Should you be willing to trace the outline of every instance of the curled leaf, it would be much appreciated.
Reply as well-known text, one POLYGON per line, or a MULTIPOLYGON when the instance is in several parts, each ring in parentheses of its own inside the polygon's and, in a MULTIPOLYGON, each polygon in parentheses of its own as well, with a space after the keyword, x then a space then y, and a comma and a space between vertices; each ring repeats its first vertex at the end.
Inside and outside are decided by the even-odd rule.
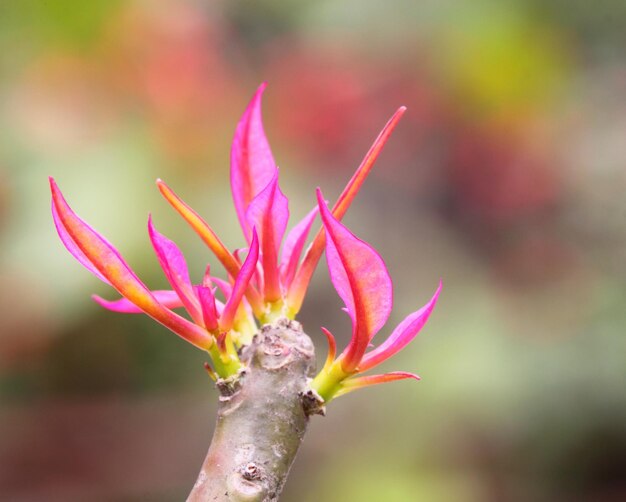
MULTIPOLYGON (((407 108, 402 105, 394 114, 386 124, 377 137, 354 174, 351 178, 333 207, 332 212, 336 219, 341 220, 373 167, 389 138, 407 108)), ((325 241, 325 233, 321 230, 315 237, 311 245, 308 249, 289 289, 287 297, 289 301, 289 307, 294 312, 298 312, 302 305, 306 291, 318 263, 324 251, 325 241)))
POLYGON ((213 339, 201 328, 163 306, 139 279, 114 247, 97 232, 78 217, 70 208, 54 180, 50 177, 50 183, 52 198, 59 224, 63 227, 65 237, 70 239, 81 252, 85 259, 123 296, 147 314, 189 342, 201 348, 205 349, 211 346, 213 339))
POLYGON ((408 316, 398 325, 387 339, 378 347, 366 354, 359 365, 359 371, 366 371, 374 367, 403 349, 420 331, 427 321, 435 306, 443 284, 440 282, 439 286, 433 296, 425 306, 408 316))
POLYGON ((326 256, 332 283, 345 304, 352 323, 352 337, 341 358, 343 370, 349 373, 356 369, 372 337, 377 333, 387 320, 391 311, 393 300, 391 280, 384 262, 378 253, 369 245, 355 236, 331 214, 325 204, 320 189, 317 194, 323 225, 327 234, 326 249, 326 256))

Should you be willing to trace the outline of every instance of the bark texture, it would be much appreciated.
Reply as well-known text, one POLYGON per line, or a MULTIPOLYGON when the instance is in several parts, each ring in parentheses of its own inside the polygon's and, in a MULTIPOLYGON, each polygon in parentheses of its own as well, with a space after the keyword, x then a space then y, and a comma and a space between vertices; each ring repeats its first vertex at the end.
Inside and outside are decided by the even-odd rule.
POLYGON ((220 397, 216 427, 210 447, 198 478, 187 500, 194 502, 234 501, 239 502, 269 502, 277 500, 306 430, 309 413, 304 409, 311 397, 307 394, 307 379, 313 375, 315 368, 314 346, 298 322, 280 319, 273 324, 264 326, 251 344, 244 349, 241 358, 247 367, 235 379, 217 381, 220 397))

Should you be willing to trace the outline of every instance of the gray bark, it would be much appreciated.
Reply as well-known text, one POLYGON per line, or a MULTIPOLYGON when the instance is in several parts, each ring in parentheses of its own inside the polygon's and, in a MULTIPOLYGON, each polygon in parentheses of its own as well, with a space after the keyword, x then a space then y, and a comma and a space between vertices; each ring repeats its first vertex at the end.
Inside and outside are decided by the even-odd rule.
POLYGON ((197 480, 188 498, 188 502, 218 502, 222 501, 249 502, 269 502, 277 500, 304 435, 310 414, 323 411, 316 400, 307 389, 308 381, 315 371, 314 347, 310 339, 303 331, 298 322, 281 319, 272 324, 264 326, 251 344, 244 349, 240 356, 246 367, 237 377, 217 382, 220 395, 217 422, 210 447, 197 480))

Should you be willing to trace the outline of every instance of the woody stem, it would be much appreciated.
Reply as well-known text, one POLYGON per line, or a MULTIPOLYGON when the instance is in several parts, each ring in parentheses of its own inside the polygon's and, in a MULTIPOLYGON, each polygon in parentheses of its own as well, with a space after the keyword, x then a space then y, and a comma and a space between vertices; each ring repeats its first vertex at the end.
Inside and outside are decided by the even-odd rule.
POLYGON ((197 480, 187 500, 193 502, 217 501, 254 502, 272 502, 278 499, 288 473, 305 433, 310 412, 308 406, 307 382, 314 372, 315 360, 312 342, 297 322, 281 318, 272 324, 264 326, 249 345, 242 351, 241 358, 244 369, 236 376, 217 382, 220 398, 216 427, 210 447, 197 480))

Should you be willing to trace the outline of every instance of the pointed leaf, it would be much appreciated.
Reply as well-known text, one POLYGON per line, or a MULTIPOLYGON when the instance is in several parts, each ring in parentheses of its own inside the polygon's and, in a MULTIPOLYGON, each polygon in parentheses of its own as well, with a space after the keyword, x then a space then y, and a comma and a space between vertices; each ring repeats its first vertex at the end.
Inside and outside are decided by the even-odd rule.
MULTIPOLYGON (((60 220, 54 201, 52 204, 52 212, 54 224, 58 234, 62 242, 66 248, 76 259, 82 265, 99 279, 109 285, 111 284, 89 260, 89 259, 74 242, 69 234, 68 234, 60 220)), ((83 225, 87 225, 84 221, 83 225)), ((92 230, 95 234, 95 230, 91 229, 92 230)), ((104 237, 101 237, 104 241, 104 237)))
POLYGON ((376 366, 401 350, 418 334, 427 321, 435 306, 443 284, 440 282, 439 286, 433 296, 425 306, 408 316, 401 322, 387 339, 378 347, 365 355, 359 367, 359 371, 363 372, 376 366))
MULTIPOLYGON (((92 299, 101 306, 108 310, 121 313, 143 314, 145 312, 125 298, 112 301, 107 300, 97 295, 92 295, 92 299)), ((161 305, 170 309, 182 307, 184 306, 178 294, 172 290, 152 290, 151 293, 161 305)))
POLYGON ((335 359, 336 353, 336 342, 335 338, 332 333, 328 330, 323 327, 321 329, 325 336, 326 336, 329 348, 326 360, 322 371, 328 370, 335 359))
MULTIPOLYGON (((404 106, 398 109, 383 128, 365 156, 360 165, 344 189, 331 211, 337 220, 341 220, 373 167, 382 150, 406 109, 404 106)), ((290 287, 287 297, 290 309, 294 312, 298 312, 302 305, 306 291, 318 263, 324 251, 325 239, 325 233, 321 230, 315 237, 312 244, 308 249, 302 262, 290 287)))
MULTIPOLYGON (((236 277, 238 273, 240 266, 238 262, 222 243, 207 223, 192 209, 177 196, 163 181, 159 179, 157 185, 161 193, 177 212, 181 215, 200 237, 211 250, 222 264, 230 276, 236 277)), ((255 313, 261 314, 263 308, 261 299, 259 294, 254 288, 249 287, 247 291, 246 296, 255 313)))
POLYGON ((227 301, 223 312, 220 319, 220 329, 227 331, 231 329, 237 312, 249 283, 256 270, 256 266, 259 256, 259 241, 255 229, 253 229, 252 241, 250 245, 250 249, 232 288, 232 292, 227 301))
POLYGON ((253 97, 236 128, 231 150, 231 187, 236 211, 246 239, 250 242, 251 234, 251 227, 246 217, 249 204, 270 181, 276 170, 276 165, 263 128, 261 112, 261 97, 266 86, 264 82, 258 89, 253 97))
POLYGON ((212 229, 198 214, 185 203, 161 180, 157 179, 157 185, 161 193, 170 204, 183 218, 200 237, 211 250, 222 264, 229 274, 236 275, 239 269, 239 265, 233 256, 219 239, 212 229))
POLYGON ((232 293, 232 286, 229 282, 222 279, 216 277, 212 277, 211 279, 218 287, 224 296, 226 302, 232 293))
POLYGON ((341 388, 333 397, 335 398, 361 388, 384 383, 411 378, 416 380, 420 380, 419 376, 411 373, 403 372, 391 372, 385 374, 365 376, 347 379, 341 383, 341 388))
MULTIPOLYGON (((257 327, 249 304, 245 298, 243 298, 235 314, 232 329, 236 331, 238 336, 233 336, 233 341, 239 346, 246 345, 250 343, 254 335, 257 331, 257 327)), ((226 299, 230 297, 232 293, 232 285, 228 282, 218 278, 212 278, 226 299)), ((254 273, 253 278, 257 275, 254 273)))
POLYGON ((168 281, 172 287, 178 294, 187 310, 196 323, 202 325, 203 321, 202 313, 198 299, 194 293, 193 286, 190 279, 186 262, 182 253, 176 244, 157 231, 154 226, 150 215, 148 222, 148 230, 150 239, 155 251, 160 265, 168 281))
POLYGON ((403 106, 396 111, 383 128, 366 154, 361 163, 339 197, 332 210, 333 215, 339 220, 342 219, 370 172, 396 126, 407 109, 403 106))
POLYGON ((316 206, 297 224, 292 228, 285 239, 282 250, 280 270, 281 282, 284 288, 287 289, 293 280, 307 239, 312 225, 319 210, 316 206))
POLYGON ((50 178, 52 196, 59 222, 63 227, 67 235, 80 250, 91 265, 101 273, 119 293, 156 320, 183 338, 200 348, 207 349, 212 343, 212 338, 201 328, 161 305, 148 289, 137 277, 115 248, 110 245, 103 237, 84 222, 73 212, 65 200, 54 180, 50 178))
POLYGON ((197 289, 198 297, 200 302, 204 325, 206 329, 212 332, 218 329, 218 315, 215 298, 214 291, 211 287, 203 286, 199 286, 197 289))
POLYGON ((261 249, 264 285, 264 299, 266 303, 276 301, 282 297, 278 269, 278 253, 286 228, 289 216, 288 203, 287 199, 281 191, 278 185, 278 170, 270 182, 250 203, 246 216, 249 225, 258 231, 261 249))
POLYGON ((328 237, 326 244, 327 261, 332 282, 343 301, 353 322, 353 331, 350 343, 342 355, 342 368, 348 373, 357 367, 372 337, 377 333, 387 320, 392 306, 392 283, 385 265, 379 254, 369 245, 355 236, 343 225, 334 218, 324 203, 320 189, 317 194, 323 224, 328 237))

